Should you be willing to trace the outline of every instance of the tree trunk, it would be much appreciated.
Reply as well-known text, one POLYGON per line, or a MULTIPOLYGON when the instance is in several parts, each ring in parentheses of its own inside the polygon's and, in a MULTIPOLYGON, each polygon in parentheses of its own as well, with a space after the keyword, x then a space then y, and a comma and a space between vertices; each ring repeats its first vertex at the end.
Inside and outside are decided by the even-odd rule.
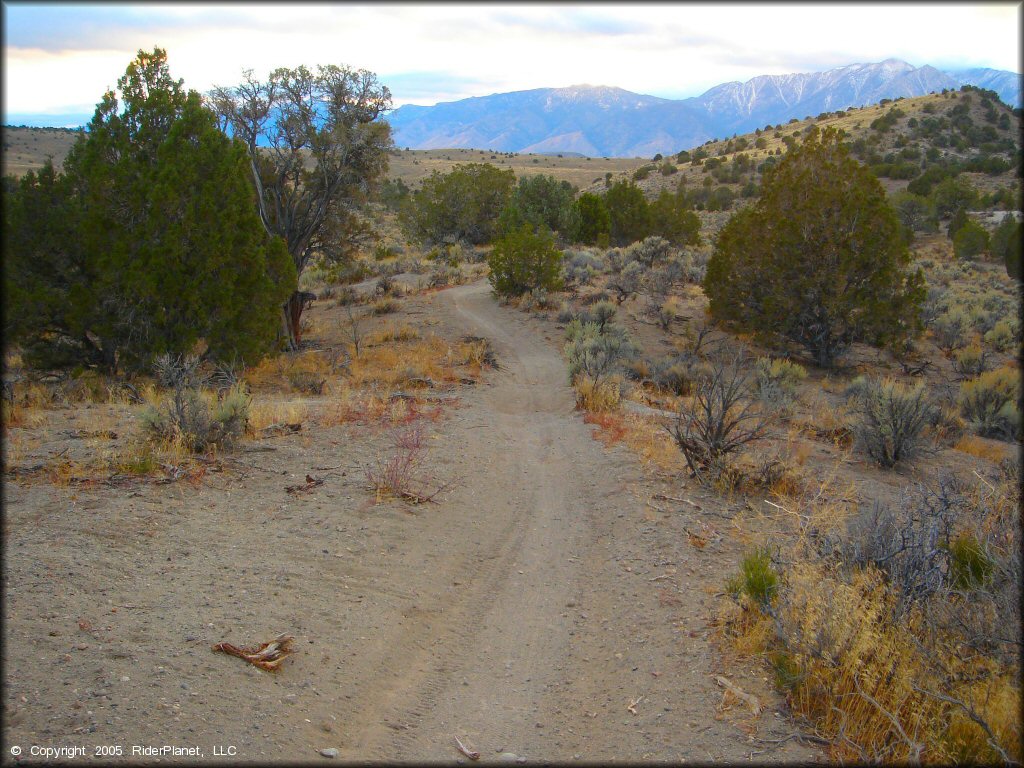
POLYGON ((301 342, 301 333, 300 322, 305 302, 301 292, 295 290, 284 305, 284 326, 288 350, 295 351, 299 349, 301 342))

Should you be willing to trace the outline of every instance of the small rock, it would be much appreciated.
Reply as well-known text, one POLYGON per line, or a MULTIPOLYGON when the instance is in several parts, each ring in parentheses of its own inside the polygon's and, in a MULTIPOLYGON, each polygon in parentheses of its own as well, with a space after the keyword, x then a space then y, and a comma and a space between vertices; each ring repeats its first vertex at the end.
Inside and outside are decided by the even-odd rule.
POLYGON ((327 748, 325 749, 319 750, 319 754, 325 757, 330 758, 337 758, 339 754, 339 750, 335 748, 327 748))
POLYGON ((497 757, 498 760, 502 762, 516 762, 519 760, 519 756, 514 753, 508 752, 501 752, 497 757))
POLYGON ((129 676, 125 675, 120 677, 120 682, 130 682, 131 678, 129 676))

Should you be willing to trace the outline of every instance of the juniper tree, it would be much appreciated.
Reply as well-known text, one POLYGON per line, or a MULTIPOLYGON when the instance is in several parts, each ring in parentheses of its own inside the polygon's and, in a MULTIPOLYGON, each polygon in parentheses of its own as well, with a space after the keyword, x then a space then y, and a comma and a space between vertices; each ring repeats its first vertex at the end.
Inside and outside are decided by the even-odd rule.
POLYGON ((9 328, 32 362, 49 365, 91 365, 110 370, 145 367, 160 353, 189 353, 202 339, 210 356, 254 360, 270 348, 276 337, 278 308, 295 284, 295 274, 281 241, 267 237, 256 214, 244 147, 225 137, 195 91, 187 91, 169 73, 165 52, 158 48, 151 53, 140 51, 118 83, 118 90, 105 93, 86 132, 80 135, 65 161, 63 175, 46 166, 39 174, 28 174, 5 205, 9 328))
POLYGON ((570 237, 574 242, 592 245, 597 244, 602 241, 606 242, 611 230, 611 218, 603 197, 592 193, 583 193, 573 204, 570 210, 570 237))
POLYGON ((703 281, 713 318, 741 330, 779 335, 805 347, 821 367, 829 367, 855 341, 879 344, 904 339, 920 330, 919 309, 926 288, 920 271, 908 272, 910 257, 897 215, 888 202, 883 187, 869 170, 850 157, 837 131, 813 129, 801 146, 791 152, 765 176, 758 203, 734 214, 719 235, 703 281))
POLYGON ((464 240, 475 245, 491 241, 498 232, 499 216, 510 200, 515 177, 511 169, 502 170, 489 163, 456 164, 448 173, 432 172, 412 197, 412 202, 404 223, 420 241, 429 244, 438 244, 448 241, 464 240))

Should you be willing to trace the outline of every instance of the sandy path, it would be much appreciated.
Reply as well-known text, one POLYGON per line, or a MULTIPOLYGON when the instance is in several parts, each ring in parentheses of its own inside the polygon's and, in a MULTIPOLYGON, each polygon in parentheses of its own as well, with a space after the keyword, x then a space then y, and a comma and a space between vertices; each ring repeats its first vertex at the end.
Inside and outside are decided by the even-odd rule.
MULTIPOLYGON (((454 328, 491 339, 502 367, 487 386, 470 396, 446 430, 453 462, 469 480, 444 502, 447 536, 440 546, 459 555, 451 576, 460 586, 421 614, 427 618, 411 631, 420 637, 408 654, 408 632, 396 642, 405 672, 370 708, 353 731, 364 733, 341 756, 407 760, 452 760, 455 735, 493 761, 503 750, 530 760, 746 760, 754 747, 735 726, 715 717, 721 693, 712 683, 712 656, 706 635, 683 641, 644 574, 659 560, 636 535, 637 520, 643 522, 642 478, 634 461, 622 449, 607 451, 593 437, 577 411, 556 341, 546 341, 525 315, 497 305, 485 281, 441 293, 439 312, 454 328), (630 702, 642 696, 637 716, 626 710, 630 702)), ((671 607, 684 628, 706 628, 705 596, 697 587, 722 579, 718 572, 698 574, 691 570, 692 585, 671 607)), ((774 755, 785 759, 806 758, 811 754, 797 750, 774 755)))

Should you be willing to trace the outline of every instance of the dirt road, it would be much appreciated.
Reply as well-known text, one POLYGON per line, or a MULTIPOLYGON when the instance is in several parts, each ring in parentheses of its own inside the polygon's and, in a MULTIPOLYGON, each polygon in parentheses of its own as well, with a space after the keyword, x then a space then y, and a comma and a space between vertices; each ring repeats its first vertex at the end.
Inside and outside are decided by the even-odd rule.
POLYGON ((374 504, 361 469, 370 459, 340 427, 309 431, 304 438, 282 437, 241 454, 246 472, 185 490, 146 486, 121 491, 7 487, 5 744, 196 744, 209 760, 218 744, 225 760, 325 760, 317 750, 334 749, 345 760, 456 761, 455 737, 482 754, 482 762, 508 761, 677 761, 802 760, 817 756, 793 740, 768 748, 748 735, 778 740, 791 733, 761 672, 719 668, 708 625, 713 597, 735 566, 737 553, 724 545, 700 551, 687 547, 683 530, 700 511, 653 512, 647 502, 664 481, 646 475, 625 448, 603 448, 574 407, 558 337, 527 315, 498 305, 483 282, 409 300, 409 314, 435 318, 444 332, 490 338, 502 368, 468 391, 428 437, 435 475, 460 481, 435 505, 374 504), (210 650, 211 642, 268 640, 282 630, 295 634, 298 652, 273 676, 210 650), (736 706, 723 713, 714 675, 723 673, 767 704, 758 720, 736 706), (319 492, 296 498, 282 488, 317 470, 330 476, 319 492))

